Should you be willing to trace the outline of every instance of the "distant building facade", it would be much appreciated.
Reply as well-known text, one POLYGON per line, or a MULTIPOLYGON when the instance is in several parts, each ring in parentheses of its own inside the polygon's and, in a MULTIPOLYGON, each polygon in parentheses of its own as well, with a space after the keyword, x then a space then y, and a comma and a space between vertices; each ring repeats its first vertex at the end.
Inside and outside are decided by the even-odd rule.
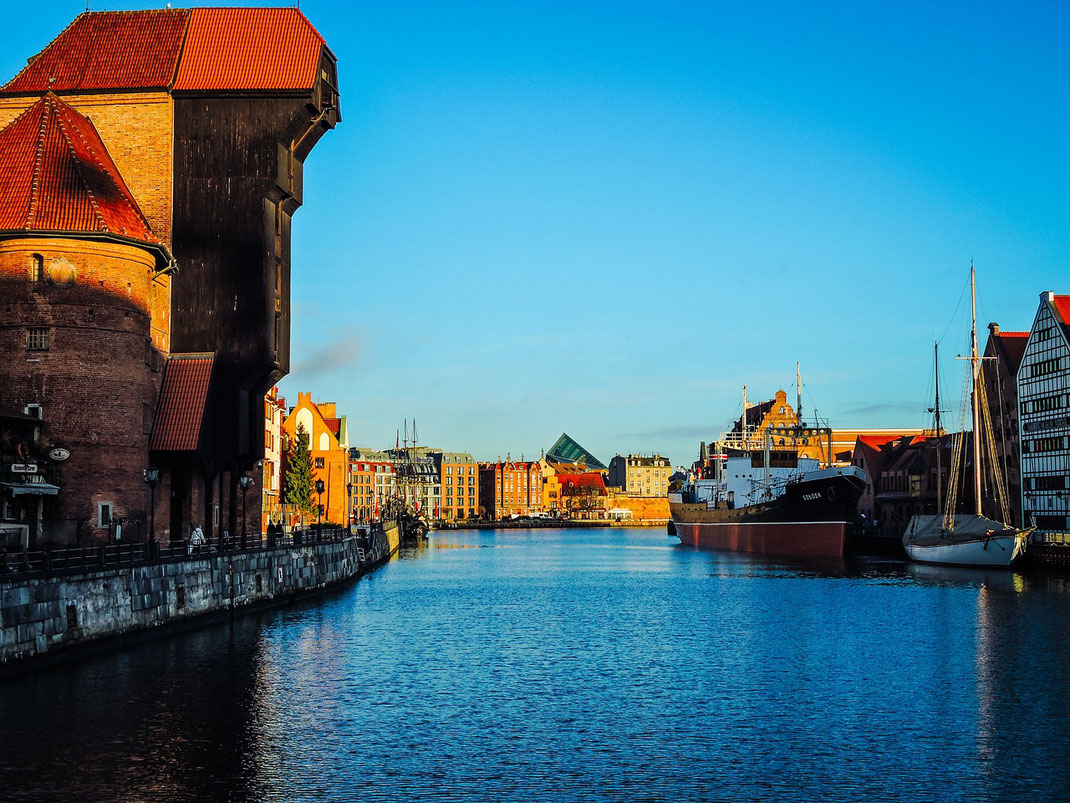
POLYGON ((264 398, 264 455, 262 464, 261 507, 261 526, 265 532, 269 523, 281 523, 282 510, 281 501, 283 442, 282 422, 286 415, 285 399, 278 397, 278 387, 273 386, 264 398))
POLYGON ((478 482, 480 505, 486 516, 495 519, 503 519, 512 516, 526 516, 543 511, 543 483, 542 470, 538 461, 516 461, 508 459, 504 461, 478 463, 478 482))
POLYGON ((673 470, 671 463, 668 459, 656 454, 649 456, 630 454, 626 457, 617 454, 610 461, 608 480, 608 486, 619 488, 631 495, 639 497, 653 497, 666 496, 668 492, 668 480, 673 470))
POLYGON ((478 515, 479 499, 478 463, 469 452, 449 452, 432 450, 431 455, 438 469, 441 490, 439 518, 449 521, 456 521, 472 518, 478 515))
POLYGON ((1036 536, 1049 545, 1070 548, 1070 296, 1046 292, 1041 294, 1039 307, 1032 325, 1017 376, 1021 457, 1022 510, 1025 525, 1036 525, 1036 536))

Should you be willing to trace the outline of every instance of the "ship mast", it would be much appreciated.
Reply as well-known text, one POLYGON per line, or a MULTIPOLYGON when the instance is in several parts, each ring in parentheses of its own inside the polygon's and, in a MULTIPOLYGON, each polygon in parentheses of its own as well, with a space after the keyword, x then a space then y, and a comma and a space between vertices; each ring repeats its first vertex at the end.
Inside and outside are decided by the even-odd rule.
POLYGON ((747 417, 747 386, 744 384, 742 388, 742 402, 741 425, 741 433, 744 446, 746 446, 748 441, 746 421, 747 417))
POLYGON ((981 516, 981 467, 979 413, 979 390, 978 386, 979 368, 979 361, 977 349, 975 280, 974 267, 971 260, 971 294, 972 316, 971 341, 972 404, 973 432, 973 454, 975 510, 976 515, 981 516))
POLYGON ((934 424, 936 432, 937 454, 936 501, 936 512, 938 516, 941 512, 942 478, 942 443, 940 413, 939 380, 938 340, 934 344, 935 395, 934 418, 934 424))
POLYGON ((801 379, 800 364, 797 360, 797 375, 796 379, 797 393, 797 403, 796 408, 797 424, 801 426, 803 424, 802 413, 801 388, 801 379))

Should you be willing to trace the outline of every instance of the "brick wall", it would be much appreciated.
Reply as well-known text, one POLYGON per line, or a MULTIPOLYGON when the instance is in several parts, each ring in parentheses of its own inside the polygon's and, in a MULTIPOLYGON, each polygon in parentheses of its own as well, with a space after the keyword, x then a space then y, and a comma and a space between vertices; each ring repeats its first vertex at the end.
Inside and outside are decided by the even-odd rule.
MULTIPOLYGON (((148 439, 160 383, 163 337, 150 341, 150 309, 163 303, 164 290, 152 281, 154 258, 143 248, 111 243, 39 238, 0 240, 0 355, 0 406, 20 410, 29 404, 42 404, 45 425, 38 456, 52 445, 68 448, 71 458, 57 466, 61 476, 61 493, 45 499, 43 542, 72 544, 108 540, 115 532, 98 526, 98 502, 112 502, 114 513, 128 520, 127 537, 147 532, 149 493, 141 472, 148 466, 148 439), (27 350, 27 329, 46 328, 50 336, 48 350, 27 350), (34 253, 42 256, 46 274, 63 281, 30 281, 30 269, 34 253)), ((166 493, 157 493, 157 516, 166 515, 166 493)))

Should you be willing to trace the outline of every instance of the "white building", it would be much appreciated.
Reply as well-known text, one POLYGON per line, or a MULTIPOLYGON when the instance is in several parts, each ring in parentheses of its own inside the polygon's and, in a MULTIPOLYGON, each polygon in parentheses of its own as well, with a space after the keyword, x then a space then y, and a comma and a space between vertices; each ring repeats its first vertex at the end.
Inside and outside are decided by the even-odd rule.
POLYGON ((1048 544, 1070 547, 1070 296, 1045 292, 1040 295, 1040 304, 1027 343, 1017 377, 1019 404, 1019 434, 1021 446, 1022 508, 1025 526, 1036 525, 1036 537, 1048 544))

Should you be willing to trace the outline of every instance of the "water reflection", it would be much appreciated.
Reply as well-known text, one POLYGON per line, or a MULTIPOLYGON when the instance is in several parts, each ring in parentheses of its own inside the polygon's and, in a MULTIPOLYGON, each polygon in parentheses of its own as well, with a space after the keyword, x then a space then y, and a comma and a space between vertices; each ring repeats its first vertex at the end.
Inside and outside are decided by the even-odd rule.
POLYGON ((1051 800, 1069 788, 1070 698, 1059 678, 1070 657, 1070 596, 1065 578, 909 565, 893 561, 783 562, 679 549, 659 531, 446 532, 342 592, 294 607, 143 643, 82 662, 0 680, 0 777, 5 799, 297 799, 442 800, 828 799, 1001 800, 1022 795, 1051 800))

